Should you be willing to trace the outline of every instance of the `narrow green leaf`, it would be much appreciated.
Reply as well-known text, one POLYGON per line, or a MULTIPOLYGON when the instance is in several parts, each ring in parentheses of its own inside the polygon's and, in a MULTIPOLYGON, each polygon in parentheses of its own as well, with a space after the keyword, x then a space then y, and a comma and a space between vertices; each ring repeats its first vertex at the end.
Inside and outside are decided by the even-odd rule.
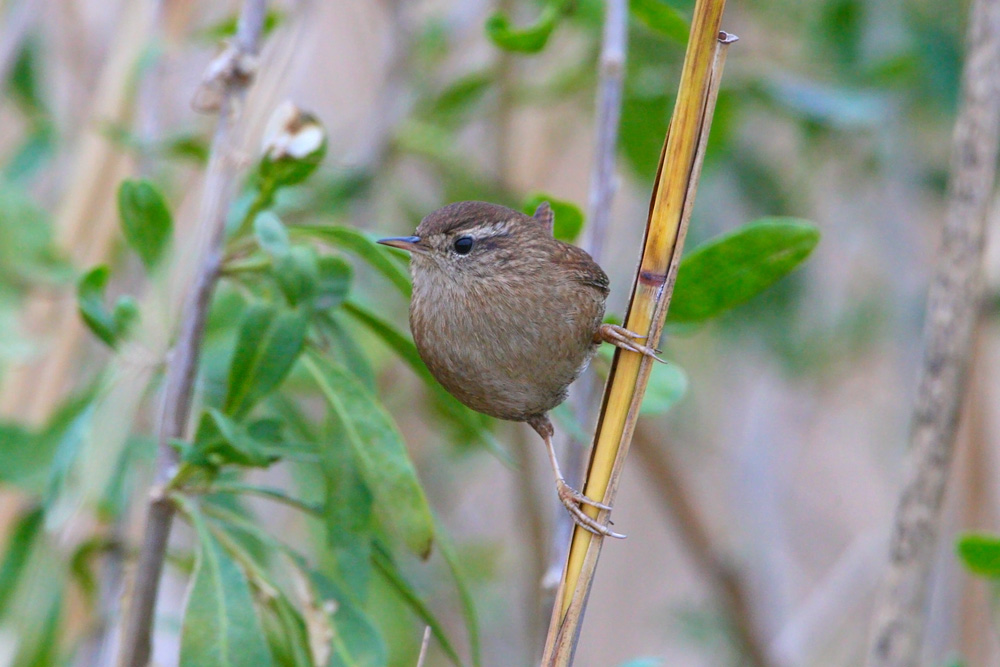
POLYGON ((351 446, 362 477, 373 494, 376 510, 389 527, 391 533, 398 536, 415 553, 423 559, 429 555, 433 538, 433 523, 427 502, 401 437, 392 420, 375 396, 371 394, 350 374, 314 355, 305 358, 305 364, 342 426, 351 446))
POLYGON ((337 607, 331 618, 335 634, 334 641, 334 652, 328 667, 382 667, 388 663, 388 650, 382 637, 374 623, 362 609, 350 602, 350 598, 341 591, 335 583, 320 573, 314 571, 310 574, 312 582, 321 599, 336 601, 337 607))
POLYGON ((389 280, 406 296, 410 296, 411 292, 410 280, 406 271, 389 256, 389 249, 379 245, 357 230, 349 227, 326 225, 292 226, 291 231, 293 237, 312 238, 349 251, 365 261, 389 280))
POLYGON ((681 263, 668 315, 668 323, 692 323, 706 320, 747 301, 796 268, 813 250, 820 238, 819 230, 809 222, 788 218, 773 218, 756 221, 706 243, 693 250, 681 263))
POLYGON ((455 665, 461 667, 462 662, 457 652, 446 634, 442 625, 434 615, 423 598, 416 589, 405 577, 392 558, 390 552, 382 545, 376 541, 373 550, 373 562, 377 570, 396 591, 424 624, 430 627, 432 632, 442 649, 455 665))
POLYGON ((470 650, 474 667, 480 667, 482 663, 481 647, 478 617, 473 599, 457 553, 449 537, 438 519, 436 523, 436 534, 440 551, 451 573, 457 589, 467 630, 470 650))
POLYGON ((584 215, 583 210, 571 202, 558 199, 544 192, 534 192, 527 197, 522 207, 523 211, 531 216, 542 202, 549 201, 554 217, 554 237, 565 242, 574 242, 582 231, 584 224, 584 215))
POLYGON ((453 125, 464 119, 488 90, 495 77, 492 71, 478 71, 463 76, 442 91, 430 106, 427 115, 430 121, 442 125, 453 125))
POLYGON ((373 496, 363 478, 350 443, 350 435, 345 425, 335 411, 331 411, 324 438, 329 444, 321 448, 321 462, 326 485, 324 520, 327 530, 327 538, 339 566, 342 581, 359 603, 364 601, 369 583, 371 542, 373 527, 373 496))
POLYGON ((959 555, 966 568, 976 575, 993 579, 1000 579, 1000 536, 986 533, 967 533, 959 537, 956 546, 959 555))
POLYGON ((194 465, 214 468, 226 464, 235 464, 245 466, 266 467, 278 459, 273 447, 253 436, 244 425, 237 423, 216 409, 209 408, 202 414, 195 436, 193 445, 184 452, 183 460, 194 465))
POLYGON ((238 418, 247 413, 254 404, 279 385, 288 373, 301 352, 307 330, 307 319, 301 313, 294 311, 284 311, 270 305, 258 304, 248 308, 243 317, 229 374, 227 394, 223 412, 238 418))
POLYGON ((285 667, 315 667, 310 651, 308 632, 303 617, 285 595, 279 595, 265 600, 260 610, 263 630, 276 664, 285 667))
POLYGON ((629 7, 631 14, 648 28, 682 45, 686 45, 689 37, 690 28, 688 22, 677 9, 661 0, 630 0, 629 7))
POLYGON ((120 186, 118 192, 118 204, 123 233, 128 244, 139 255, 147 269, 154 268, 171 240, 172 230, 172 218, 164 197, 153 184, 145 180, 125 180, 120 186))
POLYGON ((340 318, 328 310, 317 313, 314 317, 318 328, 328 336, 331 344, 330 351, 333 360, 341 364, 350 371, 372 392, 376 393, 376 383, 375 372, 364 351, 352 335, 347 331, 340 318))
POLYGON ((17 586, 31 550, 32 545, 44 522, 44 512, 40 507, 29 511, 20 518, 7 539, 6 552, 0 565, 0 616, 10 611, 9 606, 14 592, 17 586))
POLYGON ((115 348, 118 342, 118 327, 114 317, 106 309, 104 305, 104 293, 110 274, 108 267, 103 265, 94 268, 85 274, 79 281, 77 287, 77 295, 78 309, 81 317, 92 333, 109 346, 115 348))
POLYGON ((180 667, 266 667, 273 664, 272 657, 264 638, 246 576, 210 532, 200 512, 192 502, 181 498, 180 503, 185 513, 190 519, 199 539, 198 557, 188 593, 181 635, 180 667))
POLYGON ((513 52, 531 54, 540 52, 545 46, 565 8, 569 4, 564 0, 549 0, 548 4, 544 7, 537 21, 533 24, 524 28, 515 28, 511 23, 509 18, 502 12, 498 12, 489 17, 485 26, 487 35, 494 44, 502 49, 513 52))

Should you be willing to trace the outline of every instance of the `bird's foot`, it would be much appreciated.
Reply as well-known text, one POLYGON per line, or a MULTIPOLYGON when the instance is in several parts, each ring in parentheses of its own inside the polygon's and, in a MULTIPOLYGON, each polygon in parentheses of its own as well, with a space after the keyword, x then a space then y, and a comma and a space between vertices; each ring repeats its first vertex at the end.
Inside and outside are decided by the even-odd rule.
POLYGON ((604 323, 599 327, 595 337, 596 342, 608 342, 617 347, 647 356, 662 363, 668 363, 659 356, 660 350, 653 348, 638 341, 647 340, 647 336, 641 336, 619 325, 604 323))
POLYGON ((612 531, 609 526, 600 523, 585 513, 582 506, 587 505, 603 510, 611 510, 611 506, 595 501, 568 485, 562 478, 556 480, 557 493, 560 500, 578 526, 596 535, 623 539, 627 536, 612 531))

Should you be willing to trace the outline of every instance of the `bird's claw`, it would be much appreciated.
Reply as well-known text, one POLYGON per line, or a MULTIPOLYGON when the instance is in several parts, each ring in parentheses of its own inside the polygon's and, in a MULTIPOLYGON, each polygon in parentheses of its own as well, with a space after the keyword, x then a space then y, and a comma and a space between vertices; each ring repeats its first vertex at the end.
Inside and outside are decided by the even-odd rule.
POLYGON ((583 511, 582 505, 588 505, 598 509, 610 511, 612 508, 608 505, 595 501, 567 484, 563 479, 557 479, 557 492, 560 500, 578 526, 596 535, 623 539, 627 536, 612 531, 609 526, 601 524, 583 511))
POLYGON ((621 326, 605 323, 599 328, 597 336, 598 340, 611 343, 617 347, 647 356, 661 363, 669 363, 664 359, 660 357, 661 350, 643 344, 637 341, 647 340, 647 336, 641 336, 621 326))

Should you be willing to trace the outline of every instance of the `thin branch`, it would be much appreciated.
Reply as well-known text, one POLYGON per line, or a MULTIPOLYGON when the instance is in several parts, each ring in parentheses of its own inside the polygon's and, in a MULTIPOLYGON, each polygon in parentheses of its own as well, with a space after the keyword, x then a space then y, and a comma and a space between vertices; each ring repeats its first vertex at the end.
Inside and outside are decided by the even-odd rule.
POLYGON ((948 197, 948 208, 935 274, 929 291, 923 369, 913 416, 909 458, 891 540, 890 561, 875 611, 867 665, 874 667, 908 666, 918 664, 923 632, 926 593, 935 547, 943 496, 953 454, 957 425, 967 384, 967 371, 982 294, 982 257, 988 208, 995 181, 1000 127, 1000 0, 976 0, 972 6, 968 31, 968 53, 963 75, 961 104, 953 136, 952 171, 948 197))
MULTIPOLYGON (((652 196, 640 261, 624 326, 655 343, 662 332, 695 196, 727 47, 736 38, 719 31, 725 0, 697 0, 671 127, 664 145, 652 196)), ((615 354, 597 428, 584 494, 607 504, 613 504, 651 368, 650 358, 618 349, 615 354)), ((603 540, 579 528, 575 529, 567 563, 551 619, 543 664, 563 666, 571 664, 603 540)), ((608 510, 587 513, 602 523, 608 521, 608 510)))
POLYGON ((637 455, 641 460, 641 468, 649 478, 664 507, 681 535, 683 546, 689 551, 692 561, 710 585, 726 617, 730 629, 747 664, 752 667, 763 667, 771 663, 754 626, 747 587, 737 571, 722 558, 713 544, 707 527, 696 510, 669 454, 656 445, 646 431, 640 426, 634 440, 637 455))
POLYGON ((416 667, 424 667, 429 645, 431 634, 431 626, 426 626, 424 631, 416 667))
POLYGON ((168 362, 162 413, 157 433, 158 447, 154 487, 151 494, 144 537, 123 628, 122 653, 118 663, 124 667, 144 667, 149 661, 155 604, 174 507, 164 491, 178 462, 170 441, 184 436, 190 414, 194 383, 203 333, 211 296, 218 278, 224 239, 226 214, 235 185, 236 161, 232 152, 233 136, 246 91, 253 79, 266 10, 266 0, 246 0, 243 5, 234 42, 209 65, 199 98, 202 106, 211 106, 219 114, 202 196, 200 228, 208 230, 208 244, 200 258, 194 283, 182 311, 180 332, 168 362), (218 103, 206 105, 206 94, 218 103))
MULTIPOLYGON (((587 224, 582 245, 599 265, 602 261, 604 246, 611 218, 611 210, 618 183, 615 168, 627 49, 628 5, 627 0, 606 0, 604 25, 599 63, 599 76, 596 104, 595 154, 591 172, 587 224)), ((599 399, 600 385, 592 372, 584 374, 575 386, 572 400, 576 419, 583 429, 588 429, 593 422, 599 399)), ((553 530, 553 540, 548 570, 558 572, 565 562, 573 525, 571 517, 559 507, 553 530)), ((565 464, 570 484, 577 486, 582 473, 589 444, 571 436, 566 445, 565 464)))

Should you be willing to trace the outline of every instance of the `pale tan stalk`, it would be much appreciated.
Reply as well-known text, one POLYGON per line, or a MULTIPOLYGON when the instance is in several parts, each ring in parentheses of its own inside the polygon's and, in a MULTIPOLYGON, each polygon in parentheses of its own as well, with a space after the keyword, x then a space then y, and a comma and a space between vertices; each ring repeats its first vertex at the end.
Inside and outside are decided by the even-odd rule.
POLYGON ((938 527, 946 484, 950 471, 960 413, 966 391, 974 328, 980 313, 983 292, 982 259, 988 212, 994 190, 1000 133, 1000 0, 976 0, 972 5, 968 30, 968 50, 963 75, 961 102, 953 136, 951 173, 942 240, 928 297, 923 368, 912 419, 909 455, 891 537, 889 564, 875 609, 867 664, 871 667, 908 667, 919 664, 925 623, 928 582, 936 551, 938 527))

